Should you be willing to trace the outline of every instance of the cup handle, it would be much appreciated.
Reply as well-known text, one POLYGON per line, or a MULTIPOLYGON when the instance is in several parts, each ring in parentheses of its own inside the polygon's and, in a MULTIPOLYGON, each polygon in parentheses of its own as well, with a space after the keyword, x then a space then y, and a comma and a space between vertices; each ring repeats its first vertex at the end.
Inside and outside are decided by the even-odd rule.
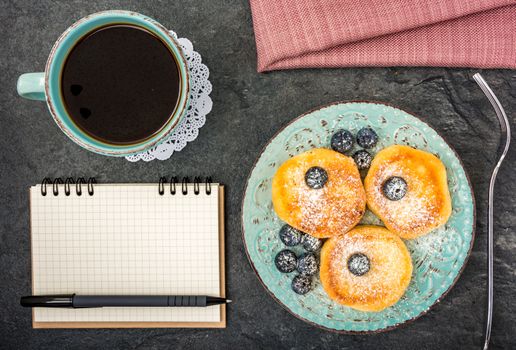
POLYGON ((45 73, 41 72, 36 73, 27 73, 23 74, 18 78, 17 85, 17 91, 20 96, 27 99, 34 100, 45 101, 45 73))

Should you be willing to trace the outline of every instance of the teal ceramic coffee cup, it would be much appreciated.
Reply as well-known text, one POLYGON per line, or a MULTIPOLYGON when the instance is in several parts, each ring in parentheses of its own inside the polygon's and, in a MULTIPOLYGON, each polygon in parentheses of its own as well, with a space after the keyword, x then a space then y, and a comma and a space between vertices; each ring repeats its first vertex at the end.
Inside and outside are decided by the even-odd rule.
POLYGON ((85 149, 101 154, 112 156, 126 156, 145 151, 165 140, 179 123, 188 108, 189 92, 189 78, 187 65, 180 46, 167 29, 149 17, 133 12, 115 10, 96 13, 88 16, 73 24, 62 34, 54 45, 47 61, 45 72, 33 73, 27 73, 20 76, 17 83, 17 90, 20 96, 28 99, 46 101, 51 114, 57 124, 66 135, 85 149), (179 71, 180 81, 179 97, 173 113, 166 123, 159 131, 148 138, 137 143, 121 145, 106 143, 92 137, 78 127, 68 114, 61 91, 61 75, 67 56, 77 42, 93 30, 113 24, 125 24, 139 26, 149 31, 161 39, 173 55, 176 60, 179 71))

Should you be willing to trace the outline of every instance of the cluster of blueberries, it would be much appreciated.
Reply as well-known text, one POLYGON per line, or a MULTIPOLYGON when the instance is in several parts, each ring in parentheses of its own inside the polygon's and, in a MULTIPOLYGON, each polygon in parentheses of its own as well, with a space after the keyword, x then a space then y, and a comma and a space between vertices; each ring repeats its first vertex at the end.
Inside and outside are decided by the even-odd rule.
POLYGON ((292 290, 298 294, 304 295, 312 289, 312 278, 318 270, 318 260, 315 254, 322 246, 322 240, 304 233, 287 224, 280 229, 279 235, 280 239, 286 246, 291 247, 296 246, 301 244, 306 252, 297 257, 295 253, 289 249, 285 249, 279 252, 275 258, 275 264, 278 270, 283 273, 289 273, 296 270, 299 274, 294 277, 291 284, 292 290))
MULTIPOLYGON (((353 154, 353 158, 359 170, 364 170, 370 167, 372 160, 371 154, 368 151, 364 150, 372 148, 378 143, 378 136, 372 128, 368 127, 359 130, 356 137, 357 144, 364 149, 358 151, 353 154)), ((349 130, 341 129, 333 134, 331 140, 331 149, 340 153, 345 154, 352 149, 355 139, 353 135, 349 130)), ((328 175, 325 169, 315 166, 308 169, 305 175, 305 182, 310 188, 317 189, 323 188, 328 179, 328 175)))
MULTIPOLYGON (((358 151, 353 154, 353 158, 359 170, 367 169, 371 166, 372 157, 370 153, 365 150, 375 147, 378 141, 378 135, 371 127, 366 127, 361 129, 357 132, 356 141, 359 146, 364 149, 358 151)), ((333 150, 344 154, 352 148, 354 143, 354 136, 350 131, 342 129, 333 134, 331 141, 331 147, 333 150)))

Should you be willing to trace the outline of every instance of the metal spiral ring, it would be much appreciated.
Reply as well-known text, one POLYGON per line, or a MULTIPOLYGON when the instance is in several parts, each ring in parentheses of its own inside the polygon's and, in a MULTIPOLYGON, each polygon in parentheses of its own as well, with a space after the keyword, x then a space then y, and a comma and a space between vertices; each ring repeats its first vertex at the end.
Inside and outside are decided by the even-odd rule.
POLYGON ((176 183, 178 182, 178 178, 174 176, 175 177, 171 177, 170 182, 170 193, 173 195, 177 194, 176 193, 176 183))
POLYGON ((70 184, 74 184, 75 182, 74 178, 70 177, 67 177, 64 184, 64 191, 66 196, 69 196, 71 192, 70 188, 70 184))
MULTIPOLYGON (((174 176, 170 178, 169 185, 169 190, 171 195, 175 195, 177 192, 177 185, 179 182, 178 177, 174 176)), ((199 195, 201 190, 200 187, 203 182, 201 177, 195 177, 193 183, 193 191, 195 195, 199 195)), ((167 177, 160 177, 158 185, 158 191, 160 195, 164 195, 165 191, 165 185, 167 182, 167 177)), ((181 193, 184 195, 188 195, 188 189, 189 177, 183 177, 181 181, 181 193)), ((212 189, 211 185, 212 179, 211 177, 205 177, 205 190, 207 195, 211 194, 212 189)))
POLYGON ((195 177, 194 179, 194 183, 193 185, 194 189, 194 193, 195 195, 199 195, 200 191, 200 186, 201 178, 199 177, 195 177))
POLYGON ((182 193, 183 195, 187 195, 188 193, 188 189, 187 185, 189 181, 188 177, 183 177, 182 184, 182 193))
POLYGON ((47 194, 47 184, 51 184, 52 182, 50 178, 47 177, 43 179, 41 185, 41 194, 42 196, 46 196, 47 194))
POLYGON ((79 196, 83 195, 82 194, 82 184, 85 184, 86 182, 84 178, 83 177, 79 177, 75 185, 76 185, 76 194, 79 196))
POLYGON ((88 194, 91 196, 93 196, 94 192, 94 187, 93 185, 97 183, 96 179, 94 177, 90 177, 87 184, 88 194))
POLYGON ((55 178, 52 185, 53 193, 54 196, 58 196, 59 192, 58 184, 63 184, 63 180, 60 178, 55 178))
POLYGON ((209 195, 211 194, 211 186, 212 178, 210 177, 206 177, 205 184, 206 190, 206 194, 209 195))
POLYGON ((158 191, 159 195, 163 195, 164 193, 164 183, 167 182, 166 177, 160 177, 158 187, 158 191))

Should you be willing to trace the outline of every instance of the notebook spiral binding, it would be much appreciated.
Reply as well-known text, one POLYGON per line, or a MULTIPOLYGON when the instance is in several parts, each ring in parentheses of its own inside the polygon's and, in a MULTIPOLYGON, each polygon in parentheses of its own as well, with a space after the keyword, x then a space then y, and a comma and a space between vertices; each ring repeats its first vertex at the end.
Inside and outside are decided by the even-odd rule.
POLYGON ((55 197, 59 195, 59 185, 64 185, 64 195, 69 196, 72 190, 70 186, 74 185, 77 197, 82 195, 82 186, 85 185, 86 186, 88 195, 93 196, 94 194, 94 184, 97 183, 95 178, 91 177, 86 180, 82 177, 78 177, 76 181, 73 177, 69 177, 64 180, 64 182, 62 178, 56 178, 53 180, 47 177, 48 178, 44 178, 41 184, 41 195, 46 197, 48 190, 46 188, 52 186, 52 193, 55 197))
MULTIPOLYGON (((174 176, 169 179, 168 181, 166 177, 160 177, 158 187, 158 191, 160 195, 164 195, 167 186, 171 195, 175 195, 178 191, 179 183, 178 177, 174 176)), ((201 177, 195 177, 193 183, 193 190, 195 195, 198 195, 200 192, 200 186, 204 181, 205 187, 205 191, 207 195, 211 195, 211 187, 212 177, 206 177, 203 182, 201 177)), ((180 191, 184 195, 188 195, 188 186, 187 186, 190 182, 188 177, 183 177, 181 183, 180 181, 181 187, 180 191)))
MULTIPOLYGON (((75 192, 77 196, 81 196, 83 192, 82 187, 86 186, 88 195, 93 196, 94 194, 94 186, 97 182, 94 177, 90 177, 86 181, 84 177, 79 177, 76 181, 73 177, 69 177, 64 180, 61 178, 52 179, 47 177, 41 181, 41 195, 46 196, 48 192, 47 186, 48 187, 52 186, 52 193, 55 197, 59 195, 59 185, 64 185, 64 195, 69 196, 72 191, 72 184, 75 188, 75 192)), ((159 194, 164 196, 166 184, 169 188, 170 195, 176 195, 179 182, 178 178, 174 176, 168 181, 166 177, 160 177, 158 187, 159 194)), ((207 195, 211 195, 211 187, 212 177, 206 177, 203 182, 201 177, 195 177, 193 183, 193 190, 195 195, 200 194, 200 186, 204 181, 205 187, 205 191, 207 195)), ((181 192, 184 196, 188 194, 188 185, 190 182, 188 177, 183 177, 181 183, 181 192)))

